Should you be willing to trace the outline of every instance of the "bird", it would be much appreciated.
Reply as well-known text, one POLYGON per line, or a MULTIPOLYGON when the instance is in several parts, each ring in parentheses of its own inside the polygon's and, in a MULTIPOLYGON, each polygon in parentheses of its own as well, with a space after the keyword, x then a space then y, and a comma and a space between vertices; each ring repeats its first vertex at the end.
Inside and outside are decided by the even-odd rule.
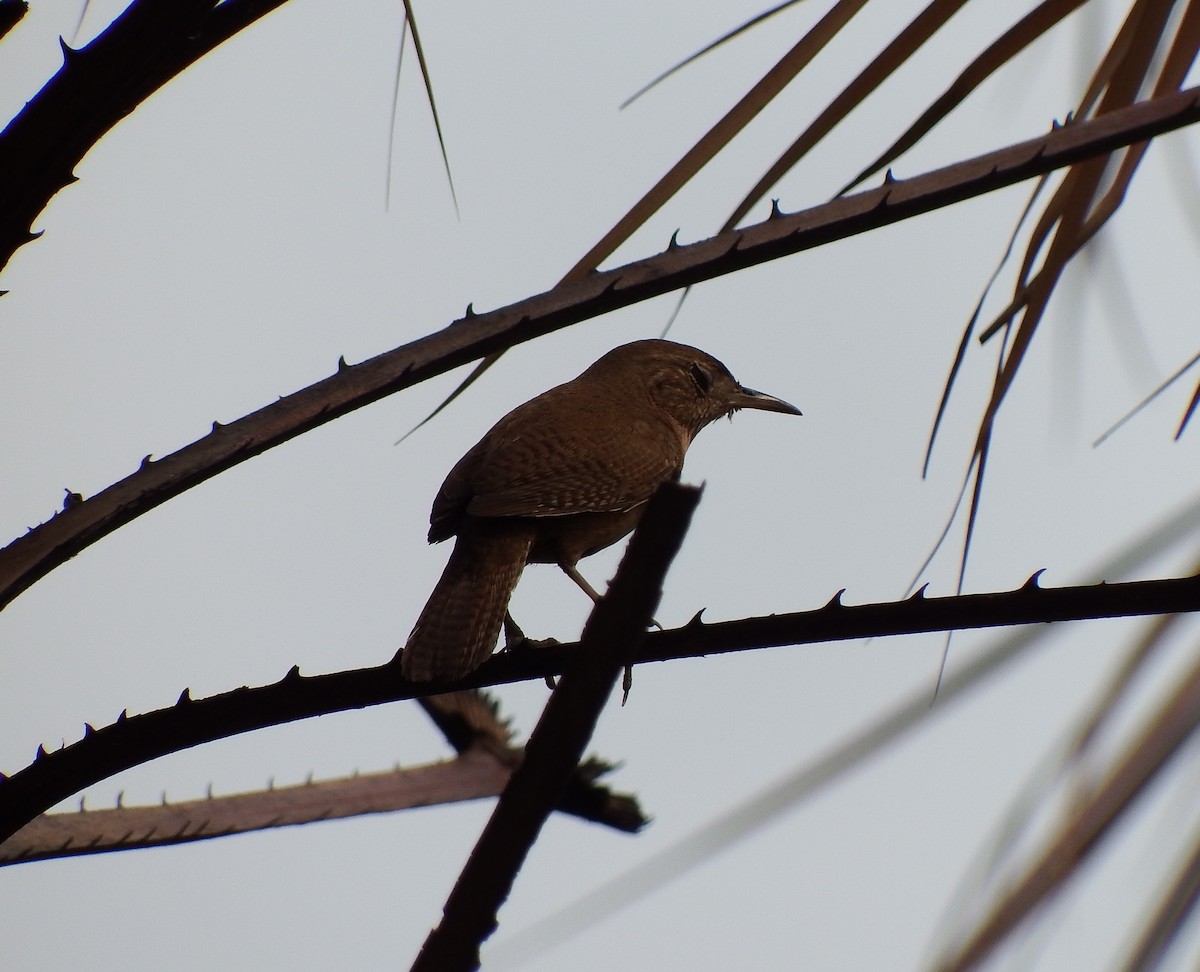
POLYGON ((451 469, 432 504, 428 539, 431 544, 455 537, 453 552, 399 655, 402 676, 413 682, 458 680, 489 659, 507 622, 509 600, 527 563, 555 563, 595 601, 600 596, 577 570, 578 561, 621 540, 633 530, 657 487, 680 477, 686 451, 697 433, 710 423, 743 408, 799 415, 801 410, 779 398, 740 385, 722 362, 697 348, 659 338, 627 343, 606 353, 575 379, 548 390, 504 415, 451 469))

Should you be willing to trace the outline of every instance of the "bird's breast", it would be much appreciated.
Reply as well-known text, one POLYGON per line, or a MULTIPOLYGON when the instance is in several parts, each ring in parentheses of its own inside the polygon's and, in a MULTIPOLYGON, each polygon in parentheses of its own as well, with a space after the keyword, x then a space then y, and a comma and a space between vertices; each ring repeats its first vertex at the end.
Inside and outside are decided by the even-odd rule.
POLYGON ((644 502, 631 509, 605 512, 590 512, 535 518, 536 534, 528 560, 535 563, 552 563, 574 565, 581 559, 608 547, 622 539, 632 531, 637 524, 645 507, 644 502))

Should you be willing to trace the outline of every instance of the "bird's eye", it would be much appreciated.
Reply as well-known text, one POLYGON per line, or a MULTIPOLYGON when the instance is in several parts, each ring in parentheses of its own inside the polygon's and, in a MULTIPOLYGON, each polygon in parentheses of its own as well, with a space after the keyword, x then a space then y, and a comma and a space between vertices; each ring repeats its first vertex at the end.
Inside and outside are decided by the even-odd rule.
POLYGON ((692 379, 702 394, 706 394, 711 390, 713 382, 713 376, 703 367, 697 363, 693 363, 690 367, 690 374, 692 379))

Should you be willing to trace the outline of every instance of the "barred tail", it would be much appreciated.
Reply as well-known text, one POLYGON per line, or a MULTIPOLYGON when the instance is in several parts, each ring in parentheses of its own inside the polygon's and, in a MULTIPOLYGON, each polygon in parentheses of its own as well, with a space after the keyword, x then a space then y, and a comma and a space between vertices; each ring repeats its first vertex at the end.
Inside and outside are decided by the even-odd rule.
POLYGON ((526 563, 534 532, 510 521, 501 529, 478 525, 467 525, 460 534, 444 571, 412 630, 401 656, 401 672, 412 681, 450 680, 464 676, 485 662, 495 647, 511 595, 526 563))

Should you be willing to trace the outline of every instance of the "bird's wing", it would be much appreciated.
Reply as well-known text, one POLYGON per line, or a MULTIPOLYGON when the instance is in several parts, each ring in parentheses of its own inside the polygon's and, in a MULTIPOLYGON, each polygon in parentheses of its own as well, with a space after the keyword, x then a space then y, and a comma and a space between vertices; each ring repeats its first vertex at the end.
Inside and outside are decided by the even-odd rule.
MULTIPOLYGON (((464 457, 464 475, 471 485, 464 512, 481 517, 525 516, 536 517, 627 510, 647 501, 660 484, 678 476, 686 447, 682 434, 673 427, 637 416, 631 418, 627 410, 597 408, 595 402, 575 404, 561 401, 548 403, 555 408, 554 421, 538 421, 541 416, 532 409, 516 421, 503 421, 479 445, 480 455, 464 457)), ((453 471, 447 481, 450 493, 458 492, 458 482, 453 471)), ((536 408, 540 399, 527 404, 536 408)))

